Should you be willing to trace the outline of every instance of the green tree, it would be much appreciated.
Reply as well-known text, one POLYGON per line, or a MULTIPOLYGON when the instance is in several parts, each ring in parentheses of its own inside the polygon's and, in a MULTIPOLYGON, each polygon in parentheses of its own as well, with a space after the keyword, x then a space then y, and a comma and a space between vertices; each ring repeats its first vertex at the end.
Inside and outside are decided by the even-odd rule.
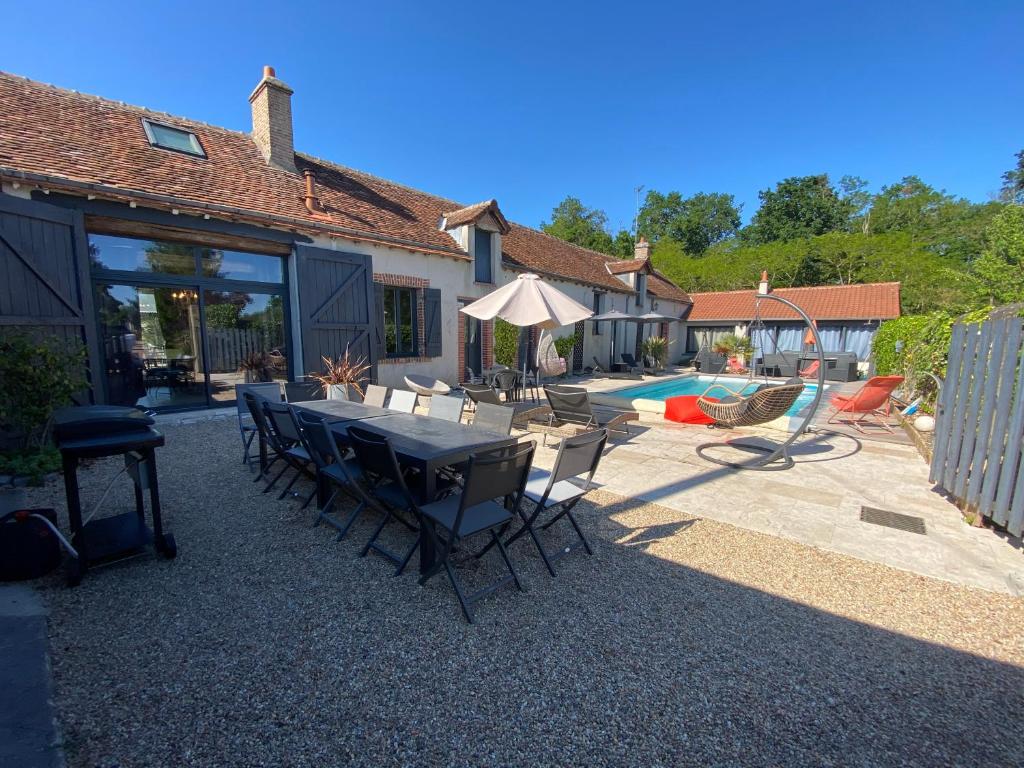
POLYGON ((569 196, 553 209, 550 223, 545 222, 541 224, 541 229, 548 234, 579 246, 608 254, 614 254, 612 238, 606 229, 607 217, 604 211, 587 207, 577 198, 569 196))
POLYGON ((849 204, 840 197, 830 183, 827 174, 800 177, 790 177, 778 183, 774 189, 759 191, 760 207, 753 217, 751 223, 742 233, 745 240, 756 245, 819 235, 845 228, 850 216, 849 204))
POLYGON ((1003 174, 1003 185, 1001 191, 1000 198, 1004 201, 1020 205, 1024 205, 1024 150, 1022 150, 1015 155, 1017 162, 1015 168, 1009 170, 1003 174))
POLYGON ((926 184, 918 176, 908 176, 895 183, 884 187, 871 204, 869 230, 872 234, 896 231, 923 233, 933 229, 947 219, 955 217, 958 204, 955 198, 926 184))
POLYGON ((635 251, 635 239, 632 233, 626 230, 620 230, 615 237, 612 246, 612 254, 621 259, 630 259, 634 257, 635 251))
POLYGON ((1024 206, 1008 205, 993 219, 986 233, 986 246, 980 256, 970 266, 967 276, 971 285, 970 289, 974 306, 999 305, 1024 301, 1024 206))
POLYGON ((721 193, 699 193, 687 198, 675 191, 665 194, 652 190, 647 195, 638 216, 638 230, 654 244, 664 238, 670 238, 682 244, 687 252, 696 255, 702 254, 712 245, 735 235, 741 223, 740 208, 736 205, 732 195, 721 193))
POLYGON ((848 231, 860 231, 865 228, 866 214, 872 200, 872 195, 867 190, 868 182, 860 177, 845 175, 839 180, 839 186, 841 193, 840 198, 846 209, 848 231))

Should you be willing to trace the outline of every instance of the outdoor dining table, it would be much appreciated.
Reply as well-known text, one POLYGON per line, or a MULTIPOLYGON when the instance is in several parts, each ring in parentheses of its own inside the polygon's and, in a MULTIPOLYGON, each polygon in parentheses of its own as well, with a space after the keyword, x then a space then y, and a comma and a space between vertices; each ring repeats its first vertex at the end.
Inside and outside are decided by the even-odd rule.
MULTIPOLYGON (((418 489, 418 503, 429 503, 435 499, 437 492, 436 480, 438 469, 466 462, 475 453, 511 446, 518 442, 515 438, 500 433, 477 429, 462 424, 420 415, 395 413, 359 420, 346 420, 332 424, 332 430, 342 442, 347 440, 347 428, 354 425, 388 439, 401 465, 420 470, 422 479, 418 489)), ((421 526, 420 535, 420 570, 423 574, 434 564, 434 541, 421 526)))
POLYGON ((351 401, 341 400, 313 400, 292 403, 293 407, 313 413, 323 418, 330 424, 343 421, 360 420, 398 414, 398 411, 351 401))

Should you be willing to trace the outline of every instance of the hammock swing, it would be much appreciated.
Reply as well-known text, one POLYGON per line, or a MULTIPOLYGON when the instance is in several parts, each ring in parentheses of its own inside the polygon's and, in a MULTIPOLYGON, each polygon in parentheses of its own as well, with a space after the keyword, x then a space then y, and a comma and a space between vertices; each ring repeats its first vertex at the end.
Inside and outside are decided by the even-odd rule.
MULTIPOLYGON (((767 470, 779 470, 791 468, 795 463, 787 450, 806 430, 819 404, 824 386, 825 363, 820 340, 815 324, 799 306, 779 296, 758 292, 755 301, 755 314, 748 333, 752 339, 755 333, 765 331, 760 305, 763 300, 777 301, 795 311, 807 325, 807 332, 813 339, 818 360, 817 373, 817 386, 813 402, 807 409, 803 421, 782 444, 762 438, 757 444, 737 439, 719 443, 709 443, 698 446, 696 450, 701 457, 716 464, 742 469, 767 470), (761 455, 755 459, 741 462, 730 461, 706 454, 708 450, 724 447, 761 455)), ((697 407, 718 426, 730 428, 760 425, 785 416, 805 388, 804 381, 790 381, 780 384, 772 384, 767 377, 767 366, 762 365, 763 384, 750 394, 743 394, 754 382, 756 365, 751 367, 746 384, 735 390, 718 382, 718 373, 709 387, 697 398, 697 407), (723 389, 729 397, 717 401, 708 394, 723 389)), ((772 338, 775 353, 779 354, 777 338, 772 338)))

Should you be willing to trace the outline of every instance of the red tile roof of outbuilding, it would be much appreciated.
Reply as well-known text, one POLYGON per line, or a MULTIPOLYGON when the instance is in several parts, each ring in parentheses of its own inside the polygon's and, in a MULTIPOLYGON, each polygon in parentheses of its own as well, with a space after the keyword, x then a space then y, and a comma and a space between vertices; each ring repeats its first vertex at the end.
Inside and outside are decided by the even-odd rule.
MULTIPOLYGON (((799 305, 813 320, 849 320, 892 319, 900 316, 900 282, 879 283, 773 289, 772 293, 799 305)), ((686 319, 690 321, 745 321, 754 318, 756 291, 750 290, 722 292, 696 293, 689 294, 693 305, 686 319)), ((760 314, 764 319, 787 320, 799 319, 798 315, 786 306, 774 301, 762 301, 760 314)))

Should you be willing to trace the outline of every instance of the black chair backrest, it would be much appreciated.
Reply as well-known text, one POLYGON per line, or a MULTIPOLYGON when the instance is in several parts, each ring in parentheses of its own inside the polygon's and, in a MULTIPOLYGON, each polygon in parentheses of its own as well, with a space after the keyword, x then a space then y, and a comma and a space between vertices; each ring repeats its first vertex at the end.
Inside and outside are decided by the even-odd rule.
POLYGON ((597 469, 608 438, 608 432, 605 428, 563 439, 551 474, 550 485, 567 479, 586 475, 584 489, 588 488, 597 469))
POLYGON ((305 446, 311 457, 318 468, 323 468, 334 462, 341 462, 342 458, 336 442, 328 424, 325 419, 313 413, 298 410, 293 407, 289 406, 292 413, 301 428, 305 446))
POLYGON ((582 388, 563 385, 545 385, 543 388, 556 419, 563 422, 583 424, 590 424, 594 418, 587 391, 582 388))
POLYGON ((388 439, 370 431, 351 425, 347 429, 350 444, 364 476, 371 479, 371 485, 378 485, 385 480, 395 484, 402 492, 410 509, 416 509, 415 502, 405 482, 398 460, 388 439))
POLYGON ((500 433, 506 435, 510 433, 515 413, 513 408, 499 404, 481 403, 478 405, 471 424, 472 428, 500 433))
POLYGON ((284 385, 285 401, 290 402, 296 402, 325 399, 325 394, 322 386, 316 382, 286 382, 284 385))
POLYGON ((513 497, 514 503, 510 510, 513 515, 517 514, 537 446, 532 440, 495 451, 482 452, 471 456, 465 476, 463 489, 460 495, 459 509, 452 529, 455 534, 459 534, 465 510, 486 501, 500 498, 513 497))
POLYGON ((264 406, 269 422, 280 438, 285 441, 297 443, 301 443, 302 439, 301 432, 293 417, 292 413, 287 403, 276 403, 267 401, 264 406))
POLYGON ((496 392, 490 386, 482 384, 475 384, 465 383, 462 387, 467 396, 477 405, 486 403, 501 406, 501 401, 496 392))
POLYGON ((622 352, 620 356, 623 362, 627 365, 631 367, 638 367, 638 364, 632 353, 622 352))
POLYGON ((460 422, 465 405, 464 397, 460 394, 452 395, 441 395, 435 394, 429 399, 428 416, 454 422, 460 422))
POLYGON ((266 416, 263 409, 263 403, 267 401, 260 396, 250 391, 242 392, 244 402, 250 414, 259 433, 264 439, 268 439, 269 431, 266 416))
POLYGON ((499 372, 495 375, 494 380, 496 387, 501 391, 507 393, 515 388, 517 376, 517 372, 511 369, 507 369, 499 372))

